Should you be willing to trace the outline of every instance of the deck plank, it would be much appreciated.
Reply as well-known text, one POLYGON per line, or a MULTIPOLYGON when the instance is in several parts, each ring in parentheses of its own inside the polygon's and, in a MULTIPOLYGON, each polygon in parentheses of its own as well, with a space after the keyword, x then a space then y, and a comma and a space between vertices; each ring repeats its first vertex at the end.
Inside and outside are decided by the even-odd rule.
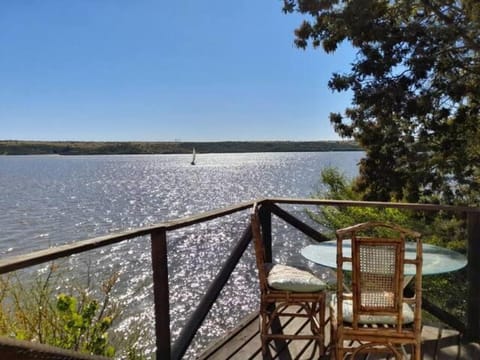
MULTIPOLYGON (((201 354, 196 358, 202 360, 259 360, 263 359, 261 349, 259 330, 259 319, 256 314, 252 314, 239 324, 239 327, 211 345, 201 354)), ((425 325, 422 329, 423 346, 422 344, 423 360, 480 360, 480 343, 462 343, 460 335, 457 331, 440 327, 425 325)), ((272 342, 269 348, 272 360, 319 359, 319 349, 313 340, 294 340, 287 342, 286 348, 272 342), (284 348, 284 352, 276 352, 284 348)), ((284 331, 291 332, 310 332, 309 325, 305 326, 305 319, 297 318, 292 321, 281 321, 284 331)), ((325 345, 327 346, 330 340, 330 328, 327 324, 325 345)), ((386 359, 381 356, 376 356, 375 359, 386 359)), ((330 354, 326 354, 323 358, 328 358, 330 354)))

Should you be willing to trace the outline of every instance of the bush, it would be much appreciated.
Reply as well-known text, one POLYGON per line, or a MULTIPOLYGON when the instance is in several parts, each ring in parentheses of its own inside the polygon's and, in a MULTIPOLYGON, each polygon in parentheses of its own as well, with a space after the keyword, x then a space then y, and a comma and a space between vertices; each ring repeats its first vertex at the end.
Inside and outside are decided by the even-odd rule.
POLYGON ((61 277, 56 265, 51 263, 47 270, 46 276, 37 275, 34 279, 22 279, 17 274, 0 277, 0 334, 18 339, 41 343, 90 354, 113 357, 115 353, 115 348, 109 341, 108 332, 111 328, 113 322, 118 315, 117 306, 110 298, 111 291, 118 279, 118 274, 112 274, 102 285, 97 299, 86 291, 75 288, 68 294, 64 292, 54 294, 61 287, 61 277))

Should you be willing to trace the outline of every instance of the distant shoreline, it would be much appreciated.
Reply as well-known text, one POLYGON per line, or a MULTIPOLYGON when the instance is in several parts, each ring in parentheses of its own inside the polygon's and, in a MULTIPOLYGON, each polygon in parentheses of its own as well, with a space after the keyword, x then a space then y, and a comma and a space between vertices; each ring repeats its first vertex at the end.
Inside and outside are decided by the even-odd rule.
POLYGON ((73 141, 44 141, 0 140, 0 155, 103 155, 152 154, 182 154, 191 153, 194 147, 198 153, 234 153, 257 152, 312 152, 335 151, 361 151, 362 149, 353 141, 238 141, 200 142, 107 142, 73 141))

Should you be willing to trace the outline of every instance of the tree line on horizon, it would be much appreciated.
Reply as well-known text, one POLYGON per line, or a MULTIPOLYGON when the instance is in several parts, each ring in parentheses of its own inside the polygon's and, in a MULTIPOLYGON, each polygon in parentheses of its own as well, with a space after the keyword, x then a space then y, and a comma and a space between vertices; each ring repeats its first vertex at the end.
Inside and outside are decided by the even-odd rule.
POLYGON ((327 151, 360 151, 360 147, 353 141, 270 141, 233 141, 211 142, 117 142, 43 141, 21 141, 9 140, 0 142, 0 154, 7 155, 46 155, 50 154, 67 155, 134 154, 175 154, 192 153, 194 147, 197 153, 231 153, 254 152, 304 152, 327 151))

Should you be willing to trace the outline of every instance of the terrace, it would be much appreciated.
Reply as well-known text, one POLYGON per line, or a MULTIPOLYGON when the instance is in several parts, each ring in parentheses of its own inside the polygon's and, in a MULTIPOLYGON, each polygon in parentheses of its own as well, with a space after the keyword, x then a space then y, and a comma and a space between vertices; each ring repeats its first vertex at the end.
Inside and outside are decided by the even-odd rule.
MULTIPOLYGON (((85 240, 24 255, 0 260, 0 274, 5 274, 66 257, 145 236, 150 237, 154 307, 155 319, 156 359, 179 359, 183 358, 207 315, 251 242, 252 233, 249 224, 234 243, 229 256, 223 260, 221 268, 205 291, 202 298, 177 337, 172 341, 171 327, 168 256, 167 246, 171 232, 231 215, 247 218, 254 201, 252 201, 178 220, 158 224, 142 228, 85 240)), ((478 341, 480 337, 480 286, 478 280, 480 276, 480 262, 475 261, 475 255, 480 253, 480 208, 416 204, 327 200, 269 198, 255 201, 264 203, 261 216, 265 242, 272 258, 272 214, 315 241, 321 242, 329 239, 315 228, 292 215, 285 208, 292 205, 306 207, 319 206, 397 208, 415 212, 451 212, 465 217, 467 226, 468 261, 467 270, 468 282, 466 320, 456 318, 445 309, 440 309, 425 298, 423 302, 424 310, 439 319, 439 326, 425 325, 423 330, 424 344, 424 359, 474 359, 480 356, 478 341)), ((203 359, 250 358, 261 358, 257 314, 253 313, 220 339, 196 356, 203 359)), ((97 359, 102 357, 85 355, 48 346, 2 337, 0 341, 0 354, 2 358, 29 359, 97 359)), ((289 358, 319 358, 314 345, 307 342, 299 346, 292 344, 276 344, 272 357, 283 358, 288 354, 289 358)), ((281 324, 303 331, 302 323, 281 324)))

